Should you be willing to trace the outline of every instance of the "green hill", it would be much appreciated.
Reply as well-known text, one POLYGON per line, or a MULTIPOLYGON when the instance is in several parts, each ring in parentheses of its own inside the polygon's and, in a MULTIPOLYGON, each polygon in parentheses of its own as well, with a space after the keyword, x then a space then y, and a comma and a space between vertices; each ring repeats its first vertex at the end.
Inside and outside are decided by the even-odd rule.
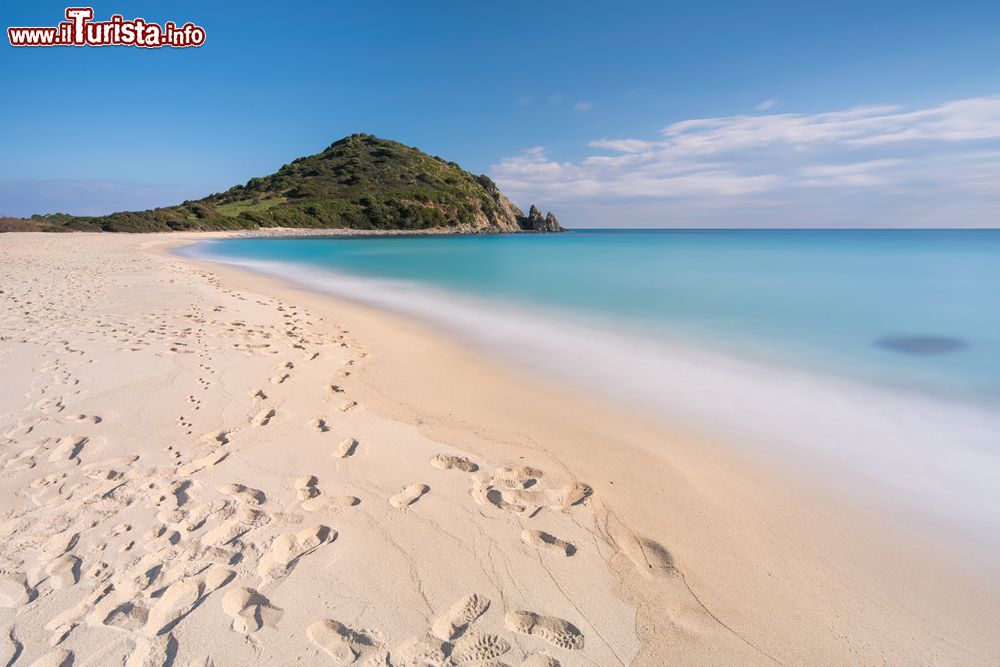
POLYGON ((529 231, 563 231, 552 213, 544 218, 533 205, 527 216, 507 199, 487 176, 474 176, 454 164, 402 144, 358 133, 335 142, 319 154, 296 159, 269 176, 250 179, 245 185, 237 185, 224 192, 174 206, 138 212, 119 212, 104 216, 36 215, 29 219, 33 228, 54 231, 156 232, 161 231, 255 229, 265 227, 318 228, 347 228, 365 230, 407 230, 446 229, 464 233, 483 233, 529 231))

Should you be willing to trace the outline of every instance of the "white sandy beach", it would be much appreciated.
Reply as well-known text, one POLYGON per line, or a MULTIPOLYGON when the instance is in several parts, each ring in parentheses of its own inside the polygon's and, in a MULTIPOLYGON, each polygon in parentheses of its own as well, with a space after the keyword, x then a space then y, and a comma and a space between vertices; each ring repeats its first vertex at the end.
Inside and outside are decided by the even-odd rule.
POLYGON ((871 516, 708 441, 616 412, 600 402, 497 367, 414 322, 289 287, 262 276, 170 256, 168 249, 199 235, 1 234, 0 239, 0 538, 0 663, 22 665, 350 665, 998 664, 1000 599, 995 573, 975 574, 954 566, 948 546, 913 541, 871 516))

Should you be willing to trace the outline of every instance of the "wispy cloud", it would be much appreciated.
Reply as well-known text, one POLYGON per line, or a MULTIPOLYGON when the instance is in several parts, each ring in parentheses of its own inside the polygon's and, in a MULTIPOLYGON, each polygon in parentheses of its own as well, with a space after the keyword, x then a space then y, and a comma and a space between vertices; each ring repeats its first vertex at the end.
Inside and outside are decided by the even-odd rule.
POLYGON ((813 114, 777 113, 689 119, 670 124, 652 138, 597 139, 588 143, 593 153, 577 161, 557 161, 541 146, 501 160, 492 167, 492 176, 516 197, 556 203, 589 201, 602 203, 639 198, 672 202, 684 200, 685 211, 702 204, 716 208, 730 198, 734 206, 748 206, 747 196, 773 207, 788 203, 799 207, 816 190, 843 195, 844 201, 837 204, 848 214, 850 199, 870 205, 874 194, 889 197, 913 196, 945 206, 951 198, 970 193, 1000 201, 1000 96, 956 100, 928 108, 909 110, 893 105, 868 106, 813 114))
POLYGON ((593 104, 591 102, 583 101, 579 101, 572 106, 575 111, 584 112, 591 110, 593 108, 593 104))
POLYGON ((769 110, 773 108, 778 104, 777 100, 773 99, 766 99, 756 105, 754 109, 758 111, 765 111, 769 110))

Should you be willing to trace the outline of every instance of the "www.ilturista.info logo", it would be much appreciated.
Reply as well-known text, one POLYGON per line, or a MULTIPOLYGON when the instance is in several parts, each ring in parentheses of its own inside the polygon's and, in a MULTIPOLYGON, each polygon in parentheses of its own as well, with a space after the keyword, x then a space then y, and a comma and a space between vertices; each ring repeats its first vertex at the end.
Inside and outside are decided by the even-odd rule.
POLYGON ((70 7, 65 10, 66 21, 61 21, 56 27, 11 27, 7 29, 10 45, 18 47, 87 46, 133 46, 145 48, 173 47, 177 48, 198 47, 205 43, 206 35, 205 29, 189 22, 179 27, 171 20, 161 26, 141 18, 125 20, 122 15, 115 14, 107 21, 92 21, 94 13, 91 7, 70 7))

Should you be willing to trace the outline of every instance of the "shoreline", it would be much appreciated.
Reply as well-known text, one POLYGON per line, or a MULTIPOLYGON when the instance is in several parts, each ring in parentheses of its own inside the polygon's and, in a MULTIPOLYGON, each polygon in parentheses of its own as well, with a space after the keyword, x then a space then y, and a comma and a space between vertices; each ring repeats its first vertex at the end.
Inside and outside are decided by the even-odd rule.
POLYGON ((1000 499, 990 480, 996 464, 980 457, 980 451, 989 449, 1000 424, 985 396, 959 397, 852 374, 836 364, 811 366, 773 354, 755 356, 752 351, 720 350, 692 337, 665 340, 569 310, 550 314, 541 307, 447 290, 428 284, 340 271, 310 263, 234 257, 208 249, 180 250, 182 256, 254 272, 312 292, 419 323, 434 334, 483 357, 494 367, 512 368, 533 381, 542 380, 560 390, 614 405, 617 411, 696 437, 734 448, 793 479, 807 479, 860 513, 917 539, 951 545, 952 555, 970 567, 995 571, 992 555, 997 545, 993 508, 1000 499), (924 462, 932 455, 939 459, 932 470, 924 462), (967 495, 948 493, 961 488, 967 495))
MULTIPOLYGON (((967 608, 985 584, 996 594, 996 581, 990 572, 986 581, 949 572, 949 582, 941 588, 930 582, 948 569, 948 561, 958 555, 951 544, 937 544, 938 554, 925 539, 910 538, 877 512, 858 513, 856 508, 811 486, 809 482, 722 444, 673 426, 669 428, 608 406, 596 398, 503 366, 443 336, 431 325, 305 288, 247 269, 206 261, 211 270, 301 299, 323 301, 365 339, 392 353, 369 383, 368 402, 391 417, 419 425, 435 438, 480 454, 496 451, 498 435, 508 429, 502 448, 518 440, 537 440, 516 428, 510 430, 510 422, 525 421, 550 436, 540 448, 590 481, 600 479, 594 496, 608 504, 598 511, 598 522, 620 522, 616 514, 628 514, 630 526, 621 525, 634 551, 614 566, 625 598, 653 612, 657 595, 682 598, 668 581, 648 598, 636 589, 654 587, 641 566, 656 570, 654 553, 663 548, 673 564, 705 561, 709 552, 741 542, 720 530, 716 548, 701 542, 690 522, 658 518, 661 507, 648 511, 645 491, 664 490, 658 474, 687 487, 664 506, 687 506, 690 513, 701 514, 720 500, 708 486, 724 483, 726 507, 711 507, 739 520, 751 519, 766 531, 778 531, 792 542, 808 535, 817 560, 852 562, 854 567, 831 568, 827 583, 808 582, 820 594, 832 595, 828 586, 844 589, 839 603, 862 615, 854 595, 866 599, 879 590, 886 595, 885 608, 904 601, 925 618, 951 600, 955 611, 967 608), (460 370, 459 375, 474 377, 479 386, 490 382, 489 401, 470 401, 450 381, 427 370, 435 365, 460 370), (580 465, 607 442, 632 464, 615 466, 614 456, 580 465), (641 469, 646 487, 622 491, 622 478, 641 469), (488 423, 490 436, 469 441, 470 424, 488 423), (517 393, 518 402, 499 413, 489 408, 517 393), (458 406, 476 416, 459 419, 444 405, 458 406), (437 383, 414 385, 413 377, 437 378, 437 383), (962 580, 966 593, 956 596, 952 585, 962 580), (677 529, 687 537, 685 548, 678 548, 677 529), (741 504, 746 500, 759 506, 752 515, 741 504), (419 344, 422 353, 412 358, 406 351, 419 344), (867 559, 877 553, 885 562, 876 565, 867 559), (869 582, 851 579, 861 573, 872 576, 869 582), (582 451, 573 450, 586 440, 590 446, 582 451), (574 422, 572 436, 561 432, 574 422), (437 354, 444 360, 428 361, 437 354), (382 386, 398 388, 387 393, 382 386), (897 580, 887 587, 886 578, 897 580)), ((707 592, 682 580, 690 603, 714 617, 730 640, 752 646, 756 660, 771 661, 765 644, 755 644, 753 620, 715 616, 715 604, 725 609, 732 603, 720 589, 707 592)), ((783 590, 788 602, 804 594, 805 579, 822 578, 819 571, 801 573, 803 577, 783 590)), ((663 632, 682 624, 673 618, 649 628, 643 649, 657 643, 663 632)), ((962 625, 1000 616, 997 605, 984 599, 984 613, 963 614, 962 625)), ((714 568, 695 566, 691 579, 707 584, 711 578, 702 571, 721 572, 731 563, 719 557, 714 568)), ((679 654, 649 653, 647 665, 666 658, 689 661, 699 653, 687 651, 679 654)), ((812 650, 781 662, 817 661, 812 650)), ((519 451, 539 453, 537 443, 521 444, 519 451)), ((877 613, 868 620, 870 628, 878 627, 883 619, 877 613)), ((756 544, 762 553, 773 554, 774 544, 756 544)), ((740 588, 742 579, 730 572, 729 585, 740 588)), ((985 641, 991 652, 1000 651, 1000 643, 985 641)), ((756 566, 744 561, 742 573, 749 574, 756 566)), ((673 578, 688 579, 678 564, 673 578)), ((882 627, 875 633, 884 640, 890 628, 882 627)), ((739 530, 745 540, 758 530, 739 530)), ((604 535, 614 541, 613 529, 606 528, 604 535)), ((718 660, 721 656, 701 655, 704 660, 718 660)), ((767 594, 760 604, 774 604, 767 594)))
MULTIPOLYGON (((948 567, 932 549, 894 533, 879 535, 885 527, 815 493, 804 480, 789 479, 721 445, 616 412, 594 396, 580 395, 499 366, 451 342, 418 322, 291 286, 268 276, 170 254, 173 246, 207 238, 202 233, 111 238, 106 235, 25 235, 16 240, 0 238, 24 271, 42 265, 32 284, 43 284, 62 268, 45 257, 69 258, 80 243, 116 262, 113 297, 129 311, 136 299, 152 318, 182 288, 221 308, 247 310, 248 315, 276 317, 278 325, 292 318, 311 341, 340 330, 343 341, 323 348, 321 360, 341 349, 353 368, 343 384, 358 407, 345 419, 398 449, 386 449, 377 471, 432 476, 425 461, 434 451, 448 451, 484 462, 513 462, 545 469, 546 477, 592 487, 584 508, 551 515, 552 527, 591 540, 565 566, 589 568, 586 581, 567 577, 542 556, 543 570, 518 555, 505 530, 488 537, 458 534, 444 537, 452 551, 470 548, 478 568, 490 560, 474 545, 484 538, 524 569, 511 580, 497 574, 494 607, 509 597, 546 601, 574 622, 586 621, 587 649, 615 646, 604 663, 582 653, 554 652, 566 664, 683 664, 991 663, 1000 653, 991 631, 999 615, 995 588, 948 567), (616 600, 600 594, 606 584, 614 587, 616 600), (424 467, 407 468, 406 455, 424 467), (545 593, 556 582, 562 593, 545 593)), ((233 439, 238 447, 218 469, 235 464, 251 485, 264 483, 275 473, 248 465, 266 453, 268 441, 296 443, 285 457, 317 469, 329 465, 329 455, 315 459, 322 436, 304 431, 318 404, 307 394, 292 393, 276 404, 278 433, 289 440, 259 440, 264 429, 237 430, 233 439)), ((272 373, 273 361, 241 355, 248 369, 236 369, 234 357, 203 363, 235 380, 202 391, 201 419, 233 417, 225 402, 242 403, 249 366, 272 373)), ((441 478, 405 517, 409 520, 434 510, 434 523, 411 527, 402 535, 419 540, 447 525, 450 508, 432 503, 468 498, 468 491, 441 478)), ((422 560, 414 571, 430 568, 420 593, 437 601, 452 574, 470 582, 483 577, 467 572, 436 572, 432 560, 422 560)), ((340 571, 352 539, 365 528, 354 524, 349 510, 330 521, 342 533, 329 549, 340 571)), ((182 650, 212 641, 189 626, 220 604, 210 597, 176 633, 182 650)), ((486 506, 460 519, 485 531, 523 523, 486 506)), ((102 397, 110 429, 136 409, 128 393, 102 397)), ((318 556, 306 556, 294 575, 336 576, 316 567, 318 556)), ((307 388, 330 377, 295 361, 307 388)), ((372 515, 370 529, 392 529, 397 514, 372 515)), ((321 482, 365 461, 361 459, 318 474, 321 482)), ((221 324, 203 325, 207 335, 233 340, 221 324)), ((377 574, 391 578, 402 575, 387 561, 377 574)), ((263 386, 268 393, 292 392, 283 382, 263 386)), ((58 342, 40 338, 28 348, 47 350, 58 342)), ((300 616, 286 603, 282 628, 300 616)), ((312 587, 307 579, 306 588, 286 591, 307 598, 312 587)), ((177 365, 169 385, 190 372, 177 365)), ((290 467, 280 457, 269 464, 280 470, 290 467)), ((411 622, 404 620, 384 626, 394 631, 411 622)), ((360 492, 362 509, 370 507, 370 497, 360 492)), ((191 383, 204 370, 191 366, 191 383)), ((382 482, 367 478, 365 492, 382 482)), ((101 374, 82 365, 82 376, 101 374)), ((176 364, 196 355, 173 355, 176 364)), ((13 377, 35 377, 25 369, 13 377)), ((95 328, 95 341, 108 334, 95 328)))

